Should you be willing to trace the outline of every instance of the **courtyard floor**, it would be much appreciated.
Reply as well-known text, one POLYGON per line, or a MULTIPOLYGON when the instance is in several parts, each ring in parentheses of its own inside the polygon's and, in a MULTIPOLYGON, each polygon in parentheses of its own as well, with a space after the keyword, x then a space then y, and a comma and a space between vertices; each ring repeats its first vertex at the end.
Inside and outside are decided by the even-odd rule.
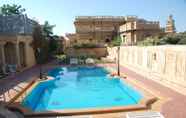
MULTIPOLYGON (((152 105, 150 109, 150 110, 155 111, 160 111, 165 117, 166 118, 186 118, 186 108, 185 110, 186 102, 186 96, 177 92, 154 81, 136 73, 122 66, 121 67, 121 73, 123 73, 127 76, 127 80, 137 84, 146 89, 150 92, 156 95, 159 99, 159 100, 152 105)), ((7 101, 13 96, 18 93, 15 92, 20 90, 17 89, 25 88, 23 87, 31 81, 29 80, 37 79, 39 74, 39 66, 35 66, 15 75, 13 75, 5 79, 1 80, 0 81, 0 93, 1 99, 7 98, 6 99, 7 101)), ((120 112, 116 113, 112 113, 100 114, 93 115, 92 114, 93 118, 104 118, 102 117, 111 118, 125 118, 125 113, 127 112, 120 112)), ((48 63, 50 64, 44 65, 44 70, 42 71, 46 72, 50 69, 51 69, 57 66, 57 65, 53 63, 48 63)), ((102 64, 102 66, 113 67, 111 68, 116 68, 116 64, 102 64)))

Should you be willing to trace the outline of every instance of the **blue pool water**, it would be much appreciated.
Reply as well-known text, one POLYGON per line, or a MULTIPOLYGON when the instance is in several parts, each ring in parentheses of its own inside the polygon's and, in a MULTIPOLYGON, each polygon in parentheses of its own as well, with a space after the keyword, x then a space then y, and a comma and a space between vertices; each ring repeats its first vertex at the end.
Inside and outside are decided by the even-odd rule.
POLYGON ((108 107, 121 106, 134 105, 138 103, 142 99, 142 95, 124 82, 119 79, 120 78, 115 78, 108 76, 108 72, 104 68, 98 67, 60 67, 62 68, 57 68, 49 72, 49 76, 53 76, 55 79, 39 83, 27 96, 21 104, 35 111, 58 110, 70 109, 91 108, 97 108, 108 107))

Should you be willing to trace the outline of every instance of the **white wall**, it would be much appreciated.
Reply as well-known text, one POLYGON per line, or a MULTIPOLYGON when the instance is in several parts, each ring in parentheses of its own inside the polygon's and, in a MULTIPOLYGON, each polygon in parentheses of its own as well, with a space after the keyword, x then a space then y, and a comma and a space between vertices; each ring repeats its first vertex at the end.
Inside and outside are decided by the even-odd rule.
MULTIPOLYGON (((148 46, 144 47, 132 46, 124 46, 120 48, 120 64, 134 71, 147 77, 149 77, 155 79, 165 80, 178 85, 186 87, 186 46, 179 46, 171 45, 167 45, 165 46, 148 46)), ((117 48, 115 47, 113 48, 109 48, 108 51, 109 54, 108 58, 116 58, 117 56, 116 52, 117 48)))

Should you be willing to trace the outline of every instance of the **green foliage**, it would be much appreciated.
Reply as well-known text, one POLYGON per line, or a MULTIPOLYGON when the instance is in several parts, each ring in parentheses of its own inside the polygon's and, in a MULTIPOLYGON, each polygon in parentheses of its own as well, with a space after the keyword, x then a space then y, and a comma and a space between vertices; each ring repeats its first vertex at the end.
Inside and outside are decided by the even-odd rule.
POLYGON ((18 15, 23 14, 26 10, 24 8, 23 9, 21 5, 17 5, 15 4, 11 5, 7 4, 4 4, 4 5, 0 7, 0 14, 7 16, 10 15, 18 15))
POLYGON ((149 37, 145 39, 144 40, 137 43, 137 45, 142 46, 147 46, 162 45, 170 44, 173 45, 178 45, 178 44, 182 45, 186 44, 186 32, 182 32, 184 33, 180 33, 172 35, 166 35, 162 37, 149 37))
POLYGON ((45 21, 44 25, 42 26, 43 34, 44 36, 49 38, 53 37, 53 27, 54 29, 55 25, 50 25, 48 21, 45 21))
POLYGON ((56 53, 57 50, 59 46, 58 41, 56 41, 60 38, 58 36, 54 36, 50 38, 52 39, 49 40, 49 53, 56 53))
POLYGON ((179 42, 177 43, 181 45, 186 44, 186 32, 182 32, 184 33, 181 33, 178 35, 180 38, 179 42))
POLYGON ((50 57, 55 53, 56 53, 57 50, 59 46, 58 41, 56 41, 60 38, 58 36, 53 34, 53 27, 54 29, 55 25, 50 25, 48 21, 45 21, 44 25, 42 25, 42 34, 46 41, 47 39, 48 43, 48 56, 50 56, 50 57))
POLYGON ((36 58, 37 63, 40 64, 45 63, 47 55, 46 57, 47 54, 46 54, 48 50, 48 43, 46 39, 45 41, 45 38, 42 34, 42 29, 40 25, 38 24, 34 27, 33 34, 33 39, 34 39, 32 44, 35 52, 36 58))
POLYGON ((44 25, 40 26, 42 25, 37 24, 34 29, 33 33, 33 37, 34 41, 33 40, 33 45, 35 52, 37 63, 44 63, 48 61, 48 59, 52 57, 56 52, 59 46, 58 41, 56 41, 60 38, 59 37, 55 35, 53 35, 53 31, 54 25, 50 25, 48 22, 47 20, 44 25), (38 48, 41 51, 39 52, 38 53, 38 48))
POLYGON ((161 39, 161 44, 177 44, 180 40, 180 38, 179 37, 175 35, 176 36, 166 36, 161 39))
POLYGON ((87 59, 88 57, 88 55, 84 54, 80 54, 80 56, 79 54, 77 58, 83 60, 87 59))
POLYGON ((67 57, 67 56, 63 54, 61 55, 56 55, 56 58, 59 60, 64 61, 67 57))
POLYGON ((119 36, 115 36, 113 40, 108 44, 111 46, 120 46, 122 41, 120 36, 118 35, 119 36))
POLYGON ((144 40, 137 43, 137 45, 142 46, 146 46, 159 45, 160 43, 160 39, 157 37, 149 37, 144 40))
POLYGON ((58 36, 53 34, 53 27, 54 29, 55 25, 50 25, 48 21, 45 21, 44 25, 42 27, 42 33, 46 40, 48 40, 48 44, 49 50, 48 49, 49 53, 49 57, 50 56, 57 51, 57 50, 59 46, 58 41, 56 41, 60 38, 58 36))
POLYGON ((99 48, 101 46, 94 44, 89 43, 85 44, 77 44, 73 45, 73 48, 77 48, 75 49, 82 48, 99 48))
POLYGON ((56 55, 56 57, 59 63, 64 63, 62 64, 66 63, 65 64, 67 63, 67 59, 68 59, 66 55, 62 54, 60 55, 56 55))

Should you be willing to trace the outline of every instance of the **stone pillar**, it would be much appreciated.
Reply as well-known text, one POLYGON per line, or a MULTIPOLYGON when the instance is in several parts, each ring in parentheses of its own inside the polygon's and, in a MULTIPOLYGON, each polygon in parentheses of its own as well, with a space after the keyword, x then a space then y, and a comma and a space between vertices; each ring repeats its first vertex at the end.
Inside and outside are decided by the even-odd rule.
POLYGON ((25 66, 27 67, 29 64, 29 60, 28 62, 29 58, 28 60, 29 56, 29 51, 28 50, 29 46, 29 42, 24 42, 25 44, 24 51, 25 49, 24 53, 25 51, 25 58, 24 56, 25 60, 25 66))
POLYGON ((0 43, 0 48, 2 60, 2 69, 5 74, 6 70, 5 65, 6 67, 5 57, 4 44, 6 43, 0 43))
POLYGON ((13 44, 15 44, 16 52, 16 56, 17 68, 20 69, 21 68, 20 59, 20 55, 19 46, 19 42, 15 43, 13 44))

